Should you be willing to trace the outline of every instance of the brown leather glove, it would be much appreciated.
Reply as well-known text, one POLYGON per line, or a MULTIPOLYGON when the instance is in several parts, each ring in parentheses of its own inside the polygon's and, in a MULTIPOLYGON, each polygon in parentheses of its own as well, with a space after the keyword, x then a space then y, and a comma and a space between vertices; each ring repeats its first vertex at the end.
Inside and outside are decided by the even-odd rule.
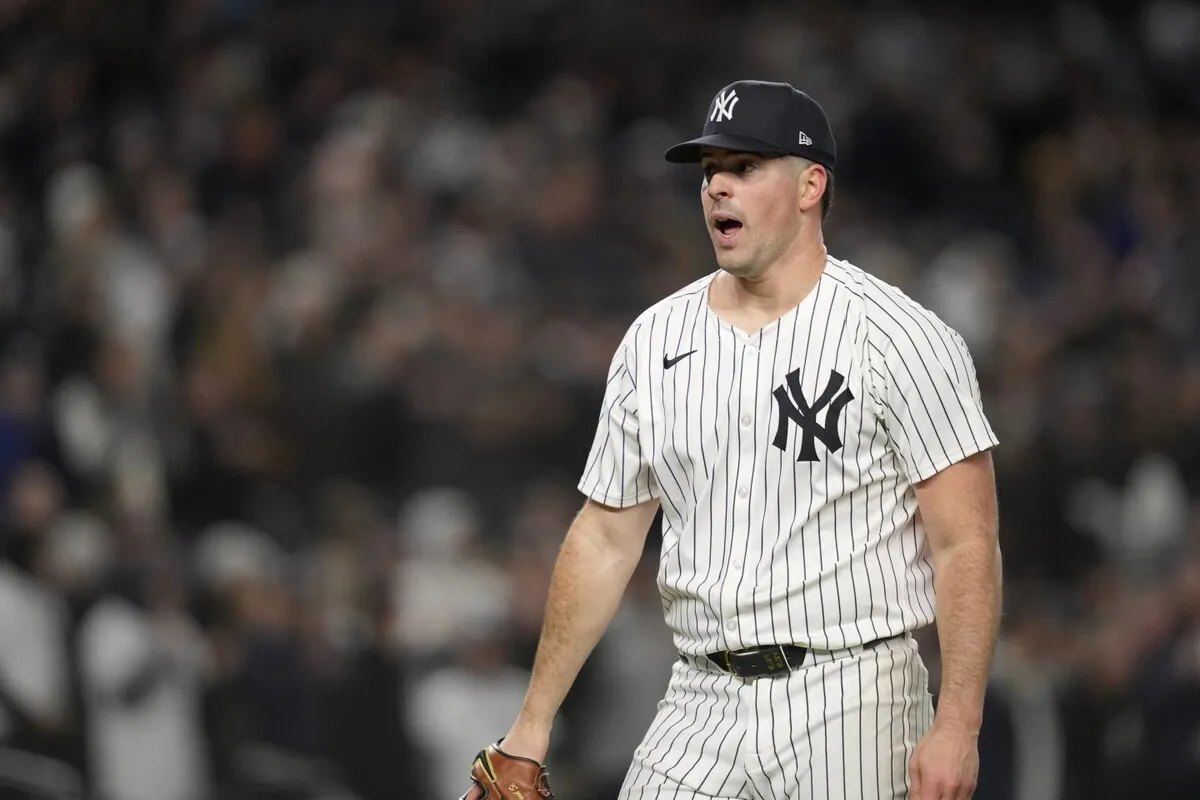
POLYGON ((490 745, 477 755, 471 769, 472 785, 459 800, 553 800, 546 768, 537 761, 504 753, 497 745, 490 745))

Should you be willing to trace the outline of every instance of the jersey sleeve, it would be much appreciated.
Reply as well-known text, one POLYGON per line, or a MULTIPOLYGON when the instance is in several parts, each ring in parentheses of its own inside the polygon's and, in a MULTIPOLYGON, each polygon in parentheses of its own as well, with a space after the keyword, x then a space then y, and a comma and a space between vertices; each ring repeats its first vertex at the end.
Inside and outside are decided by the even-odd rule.
POLYGON ((615 507, 632 506, 657 496, 648 456, 641 446, 637 390, 635 380, 636 364, 632 359, 631 335, 627 337, 615 354, 610 367, 599 421, 585 469, 578 486, 581 492, 598 503, 615 507))
POLYGON ((910 307, 897 305, 897 310, 885 315, 876 327, 876 334, 868 344, 872 376, 892 447, 902 460, 911 483, 923 481, 958 461, 996 446, 999 442, 985 414, 973 360, 961 336, 931 313, 909 301, 910 307))

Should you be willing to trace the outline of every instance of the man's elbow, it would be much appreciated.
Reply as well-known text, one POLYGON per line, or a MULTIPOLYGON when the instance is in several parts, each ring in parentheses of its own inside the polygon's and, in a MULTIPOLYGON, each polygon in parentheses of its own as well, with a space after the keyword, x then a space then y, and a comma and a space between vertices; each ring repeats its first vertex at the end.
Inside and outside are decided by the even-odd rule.
POLYGON ((931 559, 937 576, 968 576, 967 580, 980 580, 995 576, 998 582, 1002 569, 1002 554, 994 528, 981 526, 977 531, 965 535, 960 530, 959 535, 940 537, 938 546, 931 546, 931 559))

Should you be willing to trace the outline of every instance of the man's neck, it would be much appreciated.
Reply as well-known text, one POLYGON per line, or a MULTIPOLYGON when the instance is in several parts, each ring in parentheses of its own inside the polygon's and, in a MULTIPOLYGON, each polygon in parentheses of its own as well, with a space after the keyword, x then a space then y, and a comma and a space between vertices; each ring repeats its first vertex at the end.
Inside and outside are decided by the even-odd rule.
POLYGON ((717 275, 717 297, 709 297, 715 308, 743 311, 754 316, 775 319, 803 301, 817 284, 825 266, 827 251, 822 240, 818 237, 801 249, 794 251, 753 278, 740 278, 727 273, 717 275))

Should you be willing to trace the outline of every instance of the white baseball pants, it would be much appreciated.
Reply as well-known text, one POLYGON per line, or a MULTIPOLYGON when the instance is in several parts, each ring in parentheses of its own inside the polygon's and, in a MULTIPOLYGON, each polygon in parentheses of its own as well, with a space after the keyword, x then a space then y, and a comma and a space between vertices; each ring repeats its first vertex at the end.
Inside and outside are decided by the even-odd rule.
POLYGON ((908 797, 908 762, 915 746, 932 724, 933 716, 928 673, 910 634, 872 646, 809 654, 802 668, 776 677, 743 679, 717 669, 704 656, 675 664, 666 694, 644 739, 637 748, 618 800, 903 800, 908 797))

